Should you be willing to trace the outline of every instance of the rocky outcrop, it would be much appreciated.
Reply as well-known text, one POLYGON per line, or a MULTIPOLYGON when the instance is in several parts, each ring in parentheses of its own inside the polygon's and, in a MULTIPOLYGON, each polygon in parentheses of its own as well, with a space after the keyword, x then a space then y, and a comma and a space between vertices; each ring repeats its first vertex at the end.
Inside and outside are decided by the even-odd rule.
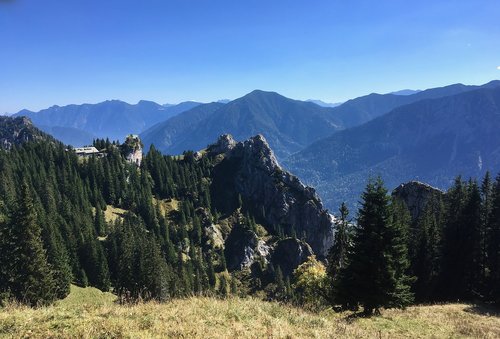
POLYGON ((225 245, 225 255, 227 264, 227 268, 231 271, 236 270, 243 270, 249 268, 256 260, 261 259, 266 263, 267 263, 271 248, 268 244, 262 240, 253 232, 237 224, 233 229, 226 240, 225 245))
POLYGON ((222 135, 217 143, 211 146, 207 150, 211 156, 223 156, 222 160, 214 169, 213 196, 225 196, 224 200, 217 202, 218 210, 233 211, 237 206, 238 197, 242 198, 246 206, 253 210, 253 214, 269 227, 280 226, 287 234, 291 234, 293 230, 299 237, 303 237, 320 258, 325 257, 333 241, 333 217, 324 208, 314 189, 303 185, 297 177, 282 169, 267 142, 261 134, 242 142, 235 142, 230 135, 222 135))
POLYGON ((394 189, 392 193, 393 197, 399 199, 405 203, 410 213, 413 223, 417 220, 423 212, 427 204, 433 197, 437 198, 441 198, 444 194, 444 192, 427 184, 421 182, 415 181, 411 181, 401 185, 394 189))
POLYGON ((15 118, 0 116, 0 147, 4 149, 10 149, 14 145, 18 145, 27 142, 41 140, 47 140, 55 141, 52 137, 46 134, 35 127, 31 121, 31 120, 25 117, 17 117, 15 118))
POLYGON ((143 153, 142 143, 138 135, 128 135, 122 147, 122 151, 127 161, 140 167, 142 161, 143 153))
POLYGON ((271 257, 271 261, 275 267, 280 267, 284 276, 290 276, 297 267, 301 264, 306 261, 309 256, 313 255, 313 252, 310 246, 306 243, 297 239, 289 238, 278 241, 275 246, 271 257))
POLYGON ((213 155, 224 154, 225 154, 230 151, 235 147, 237 143, 233 138, 231 135, 225 135, 219 136, 219 138, 215 144, 209 146, 207 150, 209 154, 213 155))

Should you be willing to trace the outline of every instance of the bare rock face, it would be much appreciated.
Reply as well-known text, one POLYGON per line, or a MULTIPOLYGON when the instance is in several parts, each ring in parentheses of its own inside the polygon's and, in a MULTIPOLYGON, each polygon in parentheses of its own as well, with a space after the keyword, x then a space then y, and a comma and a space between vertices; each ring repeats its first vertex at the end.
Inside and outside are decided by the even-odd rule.
POLYGON ((333 217, 324 208, 314 189, 303 185, 297 177, 282 169, 267 142, 261 134, 242 142, 237 143, 229 136, 225 135, 220 137, 218 142, 207 149, 213 157, 224 153, 224 159, 215 168, 213 189, 217 191, 214 195, 228 197, 223 201, 218 203, 218 210, 230 210, 236 208, 235 204, 239 196, 244 200, 245 204, 251 206, 255 215, 267 225, 272 227, 278 225, 288 234, 293 230, 299 237, 303 237, 318 257, 324 258, 333 242, 333 217))
POLYGON ((128 135, 123 145, 121 146, 127 161, 140 167, 142 161, 143 153, 142 143, 138 135, 128 135))
POLYGON ((439 198, 443 196, 444 192, 427 184, 416 181, 411 181, 397 187, 392 193, 393 197, 401 200, 405 203, 409 210, 413 223, 417 220, 423 212, 427 204, 431 199, 433 197, 439 198))
POLYGON ((209 146, 207 150, 209 154, 215 155, 220 154, 225 154, 232 150, 236 145, 237 142, 235 141, 231 135, 227 134, 223 135, 221 135, 215 144, 209 146))
POLYGON ((281 269, 284 276, 290 276, 297 267, 301 264, 306 261, 309 256, 313 255, 313 252, 310 246, 306 243, 297 239, 291 238, 287 238, 289 239, 284 239, 277 242, 271 257, 271 260, 275 267, 279 266, 281 269))
POLYGON ((259 244, 259 239, 255 233, 237 224, 232 230, 225 242, 225 255, 227 264, 227 268, 231 271, 236 270, 243 270, 250 267, 253 263, 258 255, 257 251, 259 244))

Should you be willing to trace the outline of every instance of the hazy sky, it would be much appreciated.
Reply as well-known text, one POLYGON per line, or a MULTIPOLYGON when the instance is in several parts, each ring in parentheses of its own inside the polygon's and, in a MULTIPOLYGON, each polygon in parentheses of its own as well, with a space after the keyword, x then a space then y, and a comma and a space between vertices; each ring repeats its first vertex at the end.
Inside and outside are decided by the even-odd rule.
POLYGON ((135 0, 0 0, 0 112, 14 112, 24 108, 36 110, 56 104, 95 102, 111 99, 119 99, 134 103, 141 99, 153 100, 162 103, 174 103, 185 100, 210 101, 225 98, 235 99, 254 89, 272 90, 296 99, 312 98, 335 102, 374 92, 384 93, 405 88, 420 89, 460 82, 467 84, 481 84, 500 77, 500 0, 364 1, 328 0, 322 1, 282 0, 177 0, 135 0))

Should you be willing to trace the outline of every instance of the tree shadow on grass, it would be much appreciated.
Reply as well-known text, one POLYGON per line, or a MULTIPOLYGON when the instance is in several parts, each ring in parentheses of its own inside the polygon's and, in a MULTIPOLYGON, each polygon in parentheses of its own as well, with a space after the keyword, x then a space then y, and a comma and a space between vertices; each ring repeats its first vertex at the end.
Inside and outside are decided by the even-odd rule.
POLYGON ((466 312, 487 316, 500 316, 500 308, 497 306, 490 304, 473 304, 475 305, 470 305, 464 308, 465 313, 466 312))
POLYGON ((357 320, 357 319, 361 319, 365 318, 366 319, 381 316, 381 315, 380 311, 376 311, 372 313, 366 313, 363 311, 355 311, 351 314, 347 315, 344 319, 347 323, 351 323, 357 320))

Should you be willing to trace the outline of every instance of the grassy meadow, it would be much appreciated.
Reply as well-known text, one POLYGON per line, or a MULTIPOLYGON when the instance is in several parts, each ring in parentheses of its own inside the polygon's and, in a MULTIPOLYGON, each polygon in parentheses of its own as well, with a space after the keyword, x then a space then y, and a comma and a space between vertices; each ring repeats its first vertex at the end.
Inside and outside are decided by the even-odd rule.
POLYGON ((223 299, 196 297, 160 304, 151 302, 125 306, 116 304, 114 295, 107 293, 103 293, 96 289, 72 286, 71 294, 67 298, 56 303, 52 306, 34 309, 16 305, 10 305, 0 310, 0 337, 7 338, 29 337, 34 338, 302 338, 500 338, 500 316, 487 309, 465 304, 454 304, 411 307, 405 310, 385 310, 380 317, 366 318, 354 318, 345 313, 339 314, 329 310, 316 313, 292 307, 250 298, 233 298, 223 299))

